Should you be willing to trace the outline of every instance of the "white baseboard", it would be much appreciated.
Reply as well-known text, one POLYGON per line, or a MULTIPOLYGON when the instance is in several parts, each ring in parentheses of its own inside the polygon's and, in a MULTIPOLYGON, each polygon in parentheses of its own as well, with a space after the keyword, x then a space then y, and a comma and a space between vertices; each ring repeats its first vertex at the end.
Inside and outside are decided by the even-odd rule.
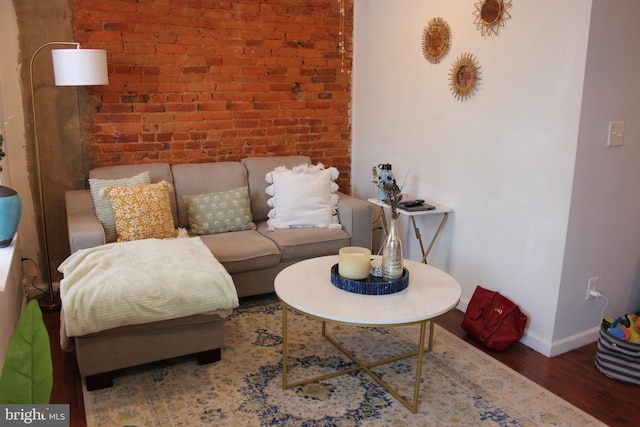
POLYGON ((600 326, 595 327, 562 339, 554 341, 551 348, 550 357, 553 357, 558 355, 581 347, 585 345, 590 344, 598 340, 600 326))

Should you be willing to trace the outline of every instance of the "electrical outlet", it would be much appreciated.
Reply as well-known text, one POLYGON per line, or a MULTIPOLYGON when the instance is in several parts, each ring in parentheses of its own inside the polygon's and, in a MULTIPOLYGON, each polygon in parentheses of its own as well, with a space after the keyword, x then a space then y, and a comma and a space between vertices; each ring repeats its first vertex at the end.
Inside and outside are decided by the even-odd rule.
POLYGON ((600 278, 596 276, 589 279, 588 282, 587 292, 585 298, 585 300, 590 300, 595 298, 595 296, 591 293, 597 291, 598 282, 600 278))

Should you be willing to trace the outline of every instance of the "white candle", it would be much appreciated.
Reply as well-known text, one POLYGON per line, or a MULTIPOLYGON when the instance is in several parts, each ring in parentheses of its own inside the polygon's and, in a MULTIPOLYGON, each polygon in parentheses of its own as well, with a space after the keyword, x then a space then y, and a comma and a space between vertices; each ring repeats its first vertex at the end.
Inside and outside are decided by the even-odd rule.
POLYGON ((361 280, 367 278, 370 272, 370 266, 371 252, 369 249, 362 247, 342 247, 339 252, 339 256, 338 271, 339 275, 345 278, 355 280, 361 280))

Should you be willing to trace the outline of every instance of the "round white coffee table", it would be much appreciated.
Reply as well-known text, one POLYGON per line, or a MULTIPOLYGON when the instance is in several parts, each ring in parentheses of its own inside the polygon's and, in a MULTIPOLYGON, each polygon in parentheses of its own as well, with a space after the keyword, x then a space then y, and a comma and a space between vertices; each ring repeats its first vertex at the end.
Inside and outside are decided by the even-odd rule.
POLYGON ((290 388, 334 377, 358 370, 363 370, 414 413, 417 412, 423 353, 432 349, 434 319, 454 308, 459 302, 461 295, 461 288, 457 281, 447 273, 432 266, 409 260, 404 260, 404 266, 409 272, 409 286, 403 291, 388 295, 364 295, 347 292, 336 287, 331 283, 331 267, 338 262, 338 256, 327 256, 307 260, 291 265, 278 274, 275 280, 275 291, 283 306, 283 388, 290 388), (289 308, 322 321, 322 334, 334 345, 352 360, 358 366, 337 372, 292 383, 288 383, 287 315, 289 308), (420 338, 418 351, 371 363, 364 363, 359 360, 326 332, 326 322, 338 323, 355 326, 385 327, 404 326, 414 324, 420 324, 420 338), (401 396, 369 368, 417 355, 416 377, 413 402, 409 402, 401 396), (429 336, 427 349, 425 345, 426 328, 429 324, 429 336))

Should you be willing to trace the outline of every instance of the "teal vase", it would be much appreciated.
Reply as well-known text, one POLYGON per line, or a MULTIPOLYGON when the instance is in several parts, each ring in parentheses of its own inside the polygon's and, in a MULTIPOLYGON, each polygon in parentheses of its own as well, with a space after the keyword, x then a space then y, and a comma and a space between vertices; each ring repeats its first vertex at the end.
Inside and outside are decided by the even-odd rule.
POLYGON ((17 230, 21 215, 22 209, 22 205, 20 197, 16 191, 10 188, 0 185, 0 249, 10 245, 17 230))

